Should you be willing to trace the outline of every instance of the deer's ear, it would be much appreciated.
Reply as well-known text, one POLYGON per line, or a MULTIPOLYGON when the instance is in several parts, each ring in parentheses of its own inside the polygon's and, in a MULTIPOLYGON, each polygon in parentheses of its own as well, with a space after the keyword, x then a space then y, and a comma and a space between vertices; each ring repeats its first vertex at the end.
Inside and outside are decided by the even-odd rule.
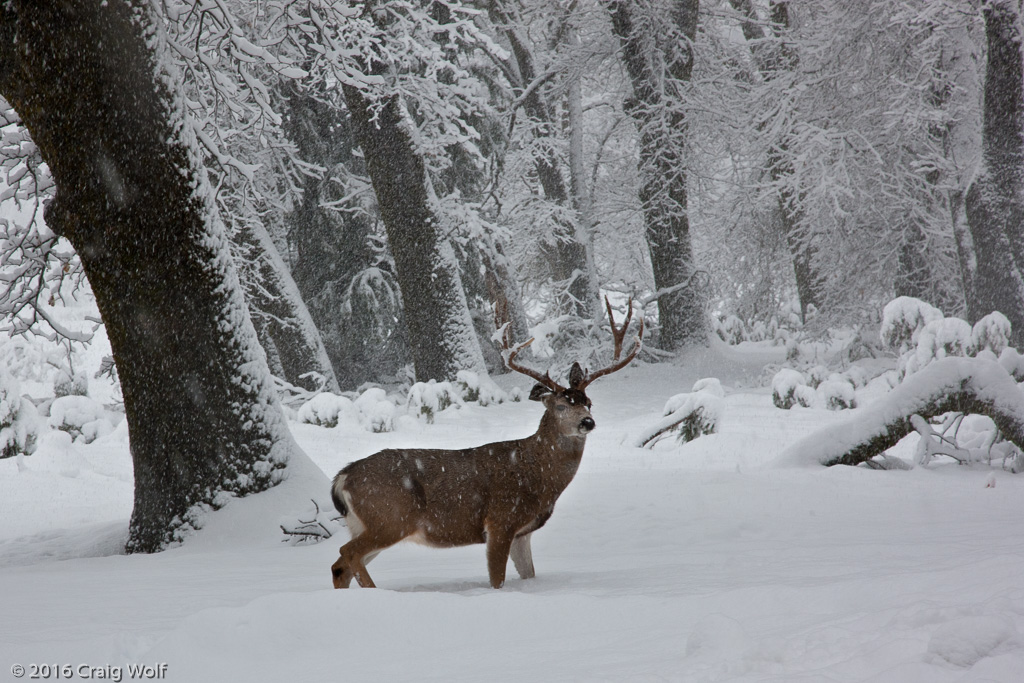
POLYGON ((546 395, 553 393, 549 387, 539 383, 532 388, 529 397, 530 400, 539 401, 543 401, 546 395))
POLYGON ((571 368, 569 375, 569 381, 570 387, 575 388, 584 382, 586 373, 583 370, 578 362, 575 362, 571 368))

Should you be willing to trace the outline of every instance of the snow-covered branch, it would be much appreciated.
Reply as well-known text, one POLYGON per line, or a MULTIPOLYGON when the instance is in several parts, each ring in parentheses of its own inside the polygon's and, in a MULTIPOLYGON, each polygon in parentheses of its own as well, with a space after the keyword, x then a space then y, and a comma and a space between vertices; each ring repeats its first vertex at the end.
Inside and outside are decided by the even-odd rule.
POLYGON ((1001 364, 990 360, 963 358, 946 358, 932 363, 907 379, 898 387, 878 402, 859 411, 849 420, 817 431, 788 448, 777 458, 776 463, 781 466, 818 465, 857 465, 881 454, 915 429, 913 417, 918 416, 927 419, 951 412, 980 414, 990 417, 1004 437, 1020 448, 1024 447, 1024 395, 1014 379, 1001 364))

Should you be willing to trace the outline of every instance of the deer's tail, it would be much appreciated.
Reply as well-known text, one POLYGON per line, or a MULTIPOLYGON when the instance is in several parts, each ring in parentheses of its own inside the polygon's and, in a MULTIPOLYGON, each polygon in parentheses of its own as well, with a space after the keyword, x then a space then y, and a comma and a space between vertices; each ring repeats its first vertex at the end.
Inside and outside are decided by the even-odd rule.
POLYGON ((334 479, 331 488, 331 497, 334 505, 343 518, 349 514, 349 509, 345 502, 343 492, 343 488, 347 475, 343 472, 339 472, 334 479))

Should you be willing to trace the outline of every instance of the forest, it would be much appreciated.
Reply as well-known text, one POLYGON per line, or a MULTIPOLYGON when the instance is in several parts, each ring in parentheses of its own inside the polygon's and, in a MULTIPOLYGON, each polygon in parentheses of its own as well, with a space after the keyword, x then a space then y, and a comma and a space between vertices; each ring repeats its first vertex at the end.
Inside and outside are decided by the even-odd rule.
MULTIPOLYGON (((138 642, 104 641, 101 650, 129 662, 160 655, 189 680, 224 680, 207 625, 300 619, 274 581, 284 572, 302 573, 301 592, 325 589, 336 541, 350 534, 330 503, 329 478, 342 466, 384 448, 460 448, 521 436, 536 424, 536 395, 512 369, 558 388, 572 366, 618 373, 593 387, 596 432, 548 534, 555 576, 509 582, 532 601, 504 604, 514 615, 497 634, 523 648, 538 597, 567 603, 540 607, 554 636, 568 613, 593 614, 594 633, 573 638, 554 678, 578 678, 606 666, 612 678, 785 680, 817 673, 833 680, 951 680, 971 668, 1007 682, 1024 660, 1024 595, 1004 578, 1024 567, 1007 543, 1024 482, 1024 297, 1024 6, 1017 0, 85 0, 0 2, 0 512, 0 583, 23 584, 32 566, 85 563, 105 560, 151 615, 164 608, 153 592, 179 569, 200 582, 220 551, 232 572, 243 572, 250 549, 263 567, 248 589, 224 589, 223 613, 207 614, 192 591, 182 588, 171 624, 153 619, 138 642), (599 600, 609 598, 641 633, 646 599, 659 598, 646 649, 620 660, 599 600), (812 593, 818 572, 835 572, 835 615, 803 614, 781 588, 787 574, 812 593), (879 556, 874 584, 842 573, 859 562, 821 539, 825 528, 879 556), (999 555, 978 570, 992 592, 979 595, 954 573, 985 543, 999 555), (865 635, 880 614, 898 645, 864 675, 879 642, 865 635), (722 558, 746 550, 782 564, 763 578, 722 558), (610 535, 641 559, 635 595, 616 592, 630 579, 610 535), (853 518, 888 528, 887 505, 909 525, 868 542, 853 518), (920 600, 878 589, 885 577, 924 580, 920 600), (742 587, 708 606, 695 597, 717 585, 715 566, 742 587), (963 545, 948 554, 927 529, 936 516, 963 545), (665 586, 658 567, 697 577, 693 592, 665 586), (603 568, 574 586, 575 556, 603 568), (845 606, 870 593, 873 618, 845 606), (920 542, 928 561, 911 558, 905 534, 920 542), (675 610, 703 608, 704 619, 680 621, 675 610), (939 514, 927 502, 939 492, 953 502, 939 514), (602 517, 609 502, 625 506, 623 519, 602 517), (792 515, 796 552, 783 560, 792 515), (693 567, 681 542, 699 546, 693 567), (639 500, 620 501, 619 483, 639 500), (743 589, 764 598, 747 607, 743 589)), ((482 563, 456 551, 430 556, 401 546, 379 572, 405 598, 430 590, 483 599, 482 563)), ((0 655, 26 665, 83 634, 56 637, 39 621, 37 635, 0 632, 0 655)), ((315 616, 401 614, 401 604, 356 591, 351 603, 298 601, 315 616)), ((386 651, 359 636, 355 672, 380 680, 414 679, 417 670, 357 657, 386 651)), ((478 610, 437 596, 416 603, 414 627, 436 610, 459 622, 478 610)), ((451 668, 423 651, 438 673, 470 681, 483 675, 472 657, 451 668)), ((254 658, 250 675, 259 681, 286 674, 254 658)), ((66 651, 101 665, 81 642, 66 651)), ((547 660, 520 673, 543 680, 547 660)), ((106 624, 111 635, 127 629, 123 615, 106 624)), ((330 661, 316 652, 306 658, 314 670, 330 661)), ((296 635, 295 652, 317 649, 296 635)), ((22 615, 41 593, 27 590, 22 615)))

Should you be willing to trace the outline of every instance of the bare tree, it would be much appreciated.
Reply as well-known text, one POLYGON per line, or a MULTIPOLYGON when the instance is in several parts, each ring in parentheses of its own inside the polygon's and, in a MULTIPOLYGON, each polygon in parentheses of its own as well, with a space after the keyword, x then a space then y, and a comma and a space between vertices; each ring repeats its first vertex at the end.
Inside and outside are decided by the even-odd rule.
MULTIPOLYGON (((552 244, 546 245, 552 267, 554 280, 565 285, 568 296, 562 311, 592 321, 600 316, 599 288, 593 263, 593 254, 588 252, 583 213, 576 187, 567 189, 562 162, 553 149, 559 114, 555 105, 546 94, 545 85, 555 79, 556 74, 551 72, 538 73, 537 60, 534 47, 525 32, 524 21, 515 0, 489 0, 486 4, 492 21, 511 49, 511 58, 505 65, 505 74, 511 82, 516 107, 521 107, 535 136, 534 170, 545 199, 559 206, 576 211, 576 220, 565 220, 565 214, 556 217, 552 244)), ((575 134, 583 133, 579 120, 572 124, 575 134)))
MULTIPOLYGON (((789 182, 779 182, 793 175, 794 170, 785 136, 774 142, 768 154, 767 170, 776 189, 780 221, 792 259, 795 279, 802 315, 806 319, 809 305, 820 309, 823 302, 822 277, 816 271, 814 260, 815 247, 807 241, 801 231, 805 218, 801 206, 801 199, 789 182)), ((751 43, 757 67, 766 83, 783 76, 788 84, 793 80, 799 59, 795 46, 786 43, 786 35, 791 23, 788 0, 772 0, 769 6, 771 35, 766 32, 751 0, 730 0, 730 5, 742 15, 741 28, 745 39, 751 43)))

